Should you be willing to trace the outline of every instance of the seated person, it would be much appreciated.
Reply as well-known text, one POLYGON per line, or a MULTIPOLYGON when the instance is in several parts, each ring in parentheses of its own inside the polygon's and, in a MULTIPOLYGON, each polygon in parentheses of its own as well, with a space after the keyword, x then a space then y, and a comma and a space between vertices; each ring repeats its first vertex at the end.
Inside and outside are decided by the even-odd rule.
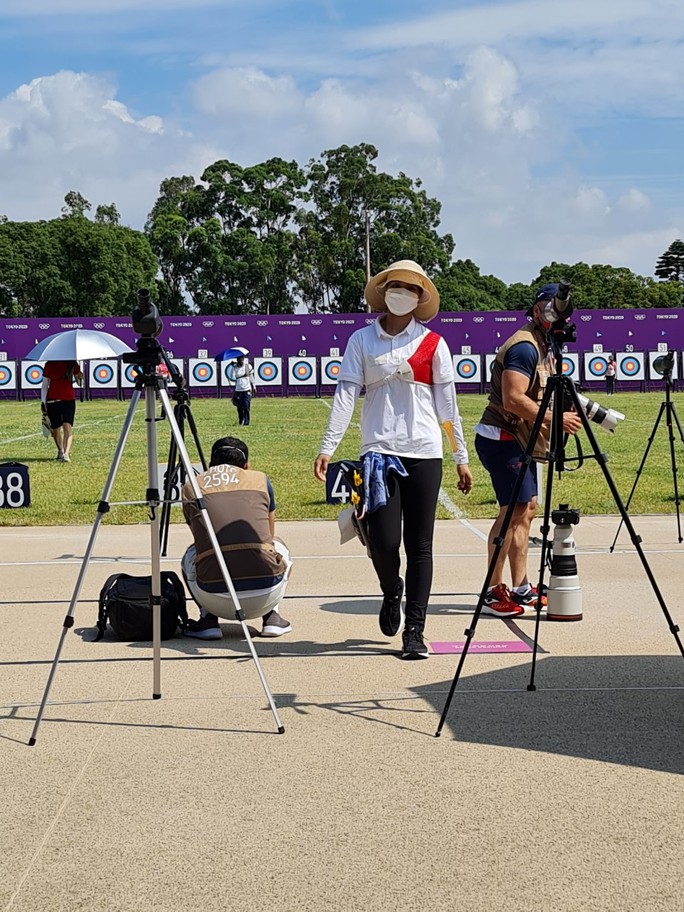
MULTIPOLYGON (((261 636, 274 637, 289 633, 292 625, 279 614, 279 604, 284 595, 292 562, 287 547, 275 537, 275 499, 271 483, 264 473, 249 469, 247 444, 237 438, 225 437, 216 441, 212 448, 209 468, 196 478, 245 619, 263 618, 261 636)), ((184 635, 204 639, 220 639, 223 635, 218 618, 236 620, 235 607, 226 585, 190 483, 186 482, 182 490, 183 512, 194 537, 194 544, 188 548, 182 560, 183 573, 190 592, 200 609, 201 619, 188 622, 184 635)))

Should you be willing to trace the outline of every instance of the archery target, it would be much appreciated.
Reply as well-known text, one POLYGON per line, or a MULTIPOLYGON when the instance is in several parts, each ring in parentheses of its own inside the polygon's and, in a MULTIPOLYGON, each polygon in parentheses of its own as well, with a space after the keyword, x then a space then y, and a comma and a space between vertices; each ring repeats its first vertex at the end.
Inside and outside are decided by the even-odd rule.
POLYGON ((265 386, 282 384, 282 359, 279 357, 263 357, 254 359, 255 382, 257 386, 265 386))
POLYGON ((481 379, 481 359, 479 355, 454 355, 452 358, 456 383, 480 384, 481 379))
POLYGON ((645 379, 644 358, 643 352, 631 353, 627 353, 622 352, 616 354, 617 370, 617 380, 625 380, 640 381, 645 379))
POLYGON ((16 390, 16 364, 12 362, 0 362, 0 391, 9 390, 16 390))
POLYGON ((342 363, 342 359, 338 357, 325 356, 321 358, 321 382, 324 384, 337 384, 339 380, 339 375, 342 363))
POLYGON ((43 374, 43 362, 27 361, 21 361, 21 389, 33 389, 40 388, 42 384, 43 374))
POLYGON ((92 360, 89 363, 89 386, 91 390, 117 388, 118 384, 117 367, 117 362, 109 360, 98 361, 92 360))
POLYGON ((121 367, 120 388, 133 388, 135 385, 137 377, 139 372, 137 366, 133 364, 124 364, 122 361, 121 367))
POLYGON ((491 381, 491 377, 492 373, 493 365, 496 358, 496 353, 485 354, 485 372, 487 381, 491 381))
MULTIPOLYGON (((658 381, 658 380, 665 381, 662 375, 657 373, 653 367, 653 362, 668 352, 650 351, 648 352, 649 366, 649 376, 651 380, 658 381)), ((677 379, 679 375, 679 354, 675 351, 672 374, 672 379, 677 379)))
POLYGON ((599 353, 584 353, 584 368, 585 380, 599 380, 604 379, 608 364, 608 355, 599 353))
POLYGON ((316 385, 316 359, 313 357, 288 357, 288 384, 293 386, 316 385))
POLYGON ((579 355, 572 353, 566 353, 562 355, 562 372, 563 376, 569 377, 574 380, 579 380, 579 355))
POLYGON ((217 378, 217 372, 215 363, 207 359, 190 358, 188 365, 188 385, 192 387, 197 387, 216 386, 217 378))

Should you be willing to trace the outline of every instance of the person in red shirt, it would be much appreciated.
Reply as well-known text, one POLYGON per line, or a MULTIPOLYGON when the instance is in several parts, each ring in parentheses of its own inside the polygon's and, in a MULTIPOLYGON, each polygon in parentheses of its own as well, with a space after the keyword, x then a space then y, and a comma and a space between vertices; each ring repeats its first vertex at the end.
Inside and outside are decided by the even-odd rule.
POLYGON ((57 460, 63 462, 71 462, 69 454, 72 446, 76 395, 73 383, 74 378, 80 386, 83 380, 83 375, 77 361, 47 361, 43 369, 43 381, 41 393, 41 406, 43 413, 49 417, 51 433, 58 450, 57 460))

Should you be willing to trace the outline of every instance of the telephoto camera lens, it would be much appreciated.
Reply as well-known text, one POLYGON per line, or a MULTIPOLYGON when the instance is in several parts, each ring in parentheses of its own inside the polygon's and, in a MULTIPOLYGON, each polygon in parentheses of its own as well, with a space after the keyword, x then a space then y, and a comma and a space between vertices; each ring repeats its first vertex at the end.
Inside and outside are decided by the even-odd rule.
POLYGON ((584 411, 588 418, 610 433, 614 433, 617 422, 625 419, 625 415, 612 409, 603 407, 598 403, 582 395, 578 395, 579 400, 584 411))
POLYGON ((552 512, 552 521, 555 525, 551 546, 550 575, 547 593, 547 620, 568 621, 577 621, 582 619, 582 592, 579 582, 576 559, 576 550, 572 526, 579 522, 580 515, 579 510, 569 508, 568 504, 560 504, 559 509, 552 512))

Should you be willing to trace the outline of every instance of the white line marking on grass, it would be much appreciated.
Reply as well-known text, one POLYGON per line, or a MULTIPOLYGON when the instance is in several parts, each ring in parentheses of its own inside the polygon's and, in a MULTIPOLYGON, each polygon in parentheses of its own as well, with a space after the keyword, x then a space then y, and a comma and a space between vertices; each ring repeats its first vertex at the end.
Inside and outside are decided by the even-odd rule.
MULTIPOLYGON (((88 427, 110 422, 110 421, 122 418, 122 415, 118 415, 109 418, 91 422, 86 422, 82 424, 74 425, 74 430, 79 430, 88 427)), ((14 438, 0 440, 0 446, 33 438, 42 436, 42 431, 14 438)))

